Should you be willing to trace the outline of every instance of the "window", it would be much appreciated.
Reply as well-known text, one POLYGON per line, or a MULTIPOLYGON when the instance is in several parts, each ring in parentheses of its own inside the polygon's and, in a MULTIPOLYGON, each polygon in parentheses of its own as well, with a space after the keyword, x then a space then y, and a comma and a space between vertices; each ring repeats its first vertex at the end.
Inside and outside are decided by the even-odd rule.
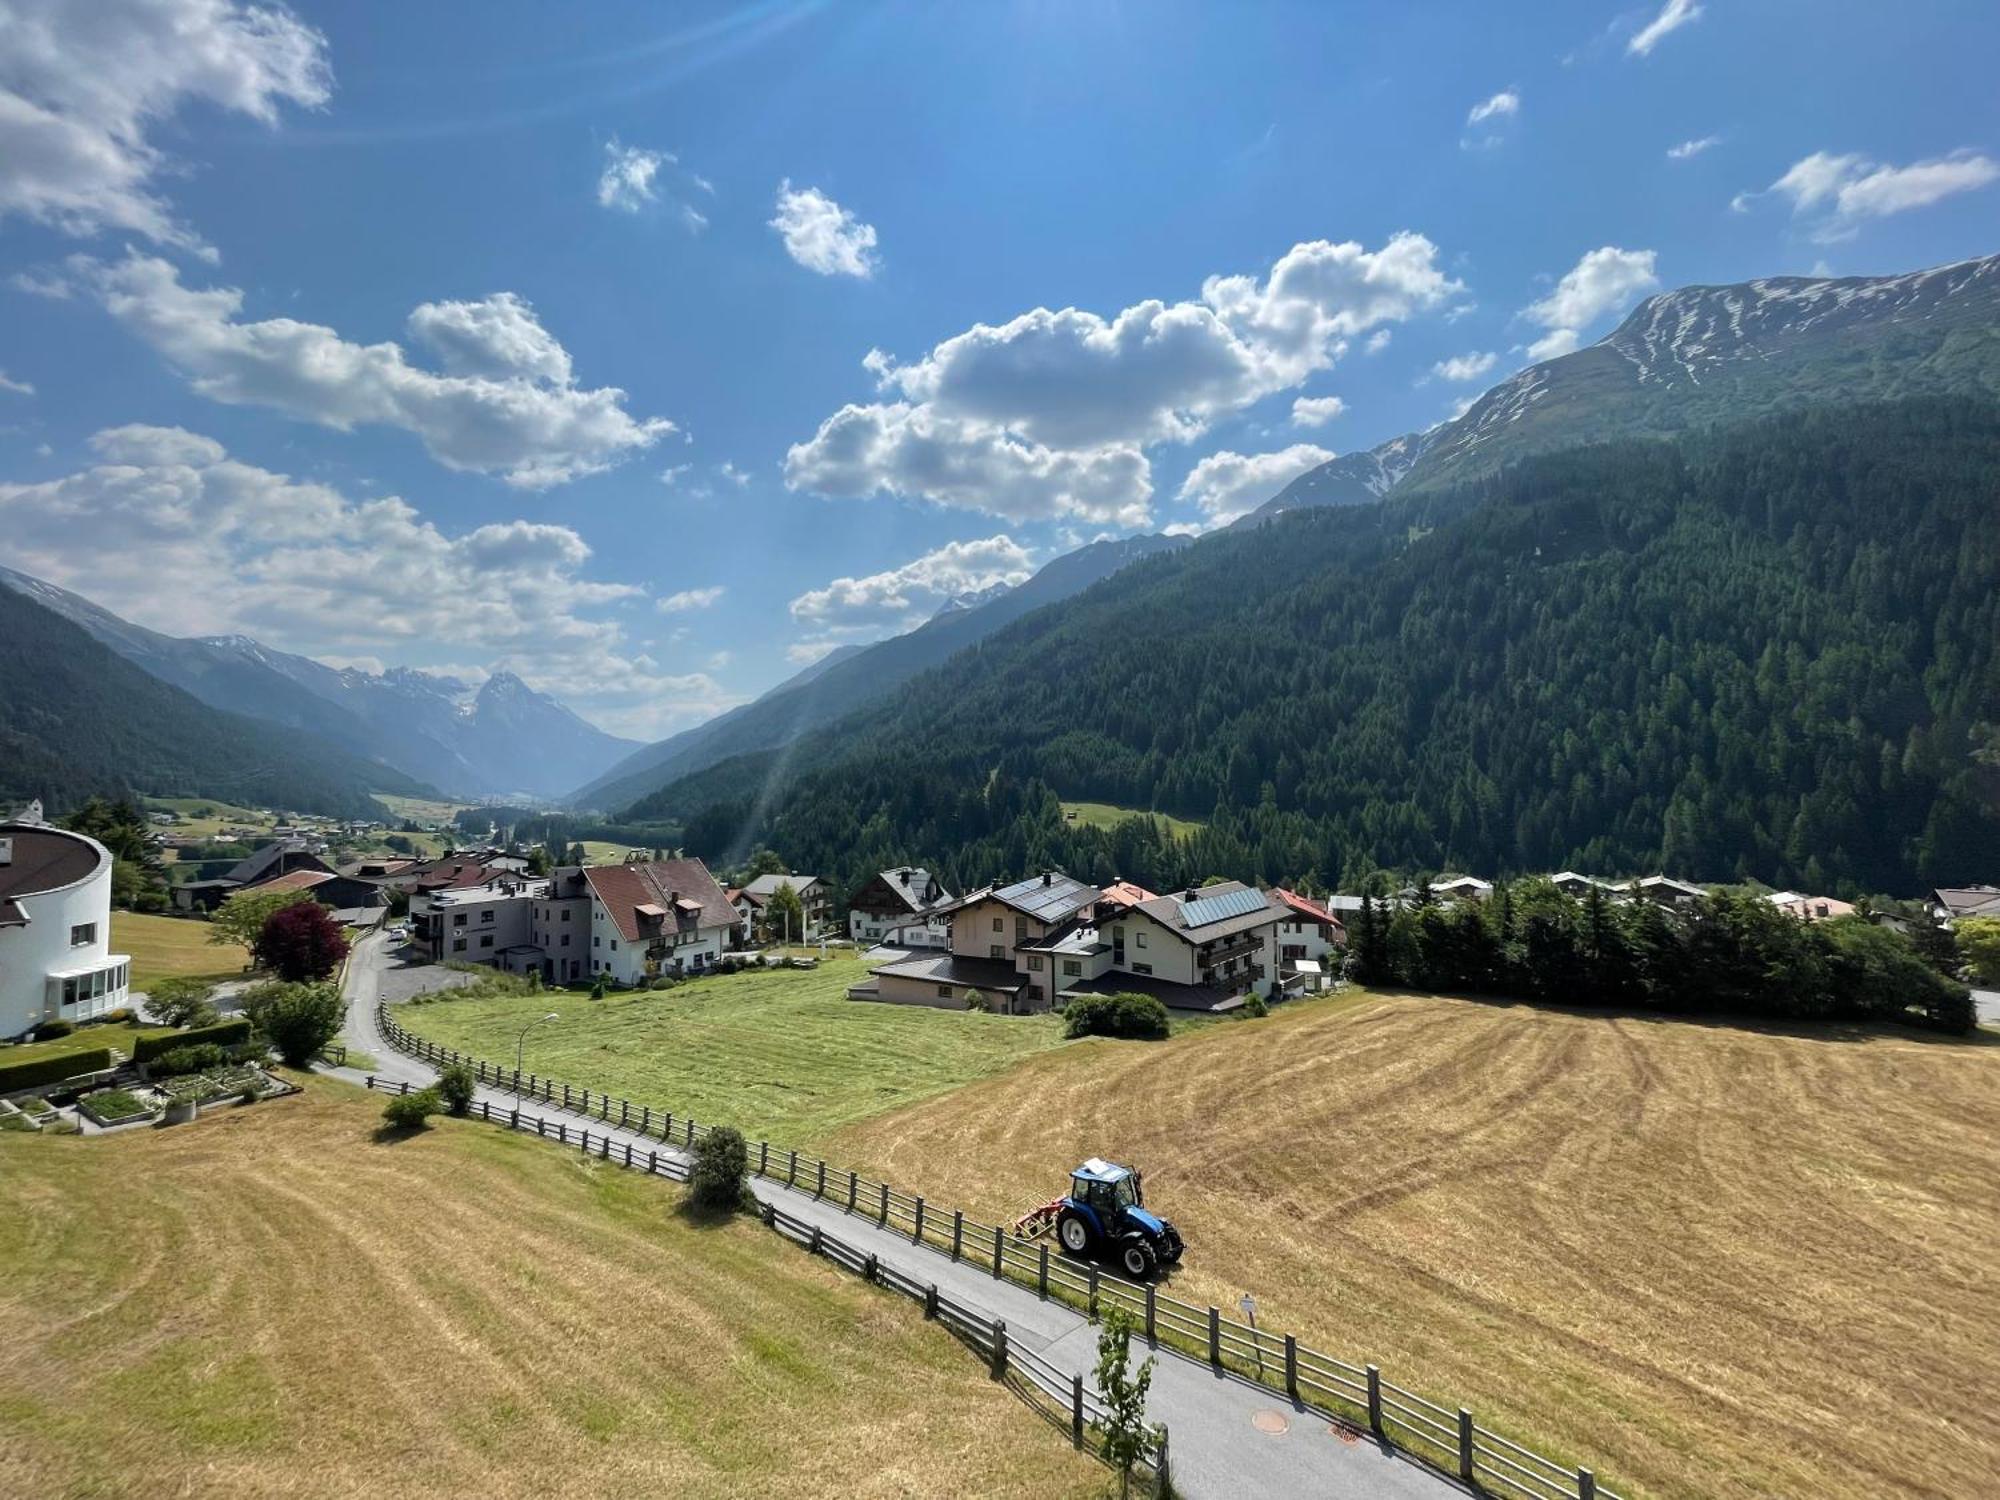
POLYGON ((593 947, 601 947, 602 943, 602 938, 598 935, 593 935, 593 947))
POLYGON ((561 937, 560 946, 569 946, 571 939, 570 934, 565 933, 561 937))
POLYGON ((462 927, 466 925, 467 918, 465 913, 461 912, 453 914, 453 926, 462 927))
POLYGON ((951 986, 946 984, 940 984, 936 987, 938 997, 948 999, 953 998, 954 992, 951 986))
POLYGON ((571 920, 572 916, 572 910, 566 907, 561 911, 561 920, 567 922, 571 920))
POLYGON ((71 948, 89 945, 95 942, 97 930, 95 923, 84 923, 71 926, 69 940, 71 948))
POLYGON ((482 923, 492 923, 496 917, 493 909, 489 907, 483 910, 481 914, 482 923))
POLYGON ((1153 967, 1147 963, 1135 963, 1131 965, 1132 972, 1136 974, 1149 976, 1153 974, 1153 967))
POLYGON ((1004 932, 1004 927, 1003 918, 995 917, 992 923, 992 930, 997 933, 1004 932))
POLYGON ((609 946, 612 951, 616 951, 618 947, 618 941, 615 937, 609 940, 609 946))
POLYGON ((490 934, 482 934, 479 941, 479 945, 481 949, 491 949, 493 946, 493 936, 490 934))
POLYGON ((992 944, 989 949, 990 957, 994 959, 1002 959, 1004 956, 1004 947, 1000 944, 992 944))
POLYGON ((1080 977, 1081 967, 1079 961, 1065 960, 1062 965, 1062 971, 1065 977, 1080 977))
POLYGON ((466 950, 467 946, 467 940, 461 937, 453 940, 452 949, 456 952, 461 952, 466 950))
POLYGON ((1135 940, 1135 945, 1140 948, 1144 948, 1148 946, 1146 931, 1141 930, 1136 933, 1135 940))
POLYGON ((1043 960, 1041 956, 1037 955, 1029 956, 1028 963, 1028 968, 1032 971, 1040 972, 1043 968, 1043 960))

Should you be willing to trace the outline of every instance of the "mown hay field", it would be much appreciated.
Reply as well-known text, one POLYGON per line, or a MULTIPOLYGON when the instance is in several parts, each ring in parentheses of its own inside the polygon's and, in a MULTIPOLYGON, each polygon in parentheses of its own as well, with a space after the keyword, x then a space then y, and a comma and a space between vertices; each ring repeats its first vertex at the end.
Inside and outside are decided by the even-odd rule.
POLYGON ((112 913, 110 937, 111 951, 128 954, 131 959, 130 987, 141 990, 166 977, 190 976, 221 980, 243 977, 249 961, 248 951, 239 944, 214 945, 208 941, 215 929, 206 921, 118 910, 112 913))
POLYGON ((847 1000, 845 990, 868 973, 861 959, 832 958, 813 971, 775 970, 703 977, 664 991, 614 992, 599 1001, 577 992, 456 996, 447 990, 428 1003, 399 1007, 398 1019, 426 1039, 511 1067, 524 1025, 553 1010, 561 1019, 526 1032, 524 1069, 702 1120, 734 1124, 755 1139, 805 1147, 841 1125, 992 1075, 1037 1052, 1063 1044, 1059 1017, 1013 1017, 847 1000))
POLYGON ((450 1121, 406 1140, 377 1141, 380 1099, 327 1081, 305 1093, 171 1129, 100 1139, 0 1136, 0 1490, 17 1495, 639 1495, 714 1496, 1103 1495, 1108 1478, 912 1305, 811 1259, 747 1219, 703 1227, 679 1215, 680 1189, 473 1123, 450 1121))
POLYGON ((1364 997, 1304 1003, 1157 1044, 1092 1041, 1028 1059, 1003 1075, 837 1131, 828 1155, 994 1222, 1058 1191, 1071 1164, 1096 1153, 1143 1168, 1149 1204, 1174 1219, 1190 1245, 1171 1292, 1232 1311, 1243 1292, 1256 1294, 1260 1322, 1452 1405, 1559 1458, 1590 1463, 1623 1493, 1663 1497, 1928 1496, 2000 1494, 2000 1037, 1963 1042, 1900 1032, 1795 1033, 1416 997, 1364 997))

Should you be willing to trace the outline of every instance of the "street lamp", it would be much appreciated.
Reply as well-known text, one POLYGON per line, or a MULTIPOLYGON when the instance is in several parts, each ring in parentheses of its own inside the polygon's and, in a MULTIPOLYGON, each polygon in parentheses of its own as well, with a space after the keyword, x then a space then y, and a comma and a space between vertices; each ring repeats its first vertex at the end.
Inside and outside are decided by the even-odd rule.
POLYGON ((517 1100, 521 1097, 521 1089, 520 1085, 525 1037, 534 1026, 558 1020, 560 1016, 556 1013, 549 1013, 523 1026, 517 1042, 517 1063, 514 1077, 517 1100))

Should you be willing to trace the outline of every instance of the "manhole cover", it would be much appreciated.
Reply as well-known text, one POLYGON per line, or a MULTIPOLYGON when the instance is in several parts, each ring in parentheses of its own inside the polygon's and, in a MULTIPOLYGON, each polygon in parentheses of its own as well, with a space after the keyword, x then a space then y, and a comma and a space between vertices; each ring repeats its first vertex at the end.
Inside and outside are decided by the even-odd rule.
POLYGON ((1350 1445, 1358 1444, 1360 1440, 1360 1434, 1357 1429, 1341 1422, 1336 1421, 1330 1424, 1329 1431, 1345 1444, 1350 1445))
POLYGON ((1290 1424, 1288 1418, 1276 1410, 1265 1409, 1256 1411, 1252 1417, 1253 1426, 1261 1432, 1272 1435, 1281 1435, 1287 1432, 1290 1424))

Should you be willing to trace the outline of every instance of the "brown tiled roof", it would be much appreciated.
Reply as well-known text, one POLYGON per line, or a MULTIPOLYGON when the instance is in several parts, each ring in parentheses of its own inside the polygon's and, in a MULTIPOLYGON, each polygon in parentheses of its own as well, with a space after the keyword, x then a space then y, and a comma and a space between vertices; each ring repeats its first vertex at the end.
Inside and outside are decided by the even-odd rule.
POLYGON ((1338 917, 1324 907, 1282 887, 1276 887, 1269 891, 1271 895, 1300 916, 1323 925, 1330 925, 1344 933, 1344 925, 1338 917))
POLYGON ((697 927, 733 926, 739 919, 726 894, 699 858, 585 867, 583 872, 596 898, 606 906, 626 941, 639 942, 645 937, 638 908, 646 905, 692 911, 697 927))
POLYGON ((312 870, 294 870, 242 888, 248 890, 266 891, 283 890, 308 890, 336 877, 330 873, 312 870))
POLYGON ((1103 889, 1102 898, 1106 903, 1128 908, 1157 898, 1157 894, 1131 881, 1119 880, 1103 889))

